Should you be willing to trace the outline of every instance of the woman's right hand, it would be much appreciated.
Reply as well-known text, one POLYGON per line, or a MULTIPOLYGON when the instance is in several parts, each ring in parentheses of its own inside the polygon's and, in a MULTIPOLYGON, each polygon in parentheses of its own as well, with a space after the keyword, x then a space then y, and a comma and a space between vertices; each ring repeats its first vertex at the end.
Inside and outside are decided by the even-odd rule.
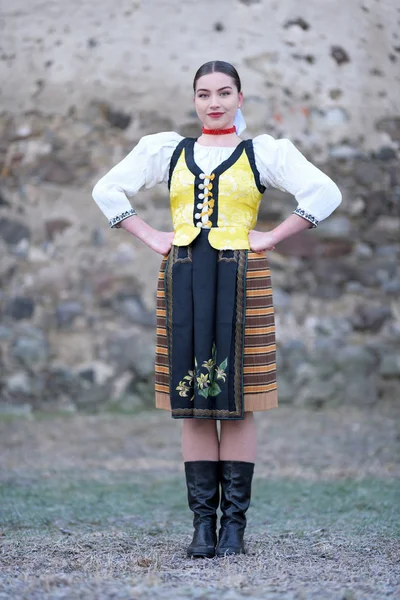
POLYGON ((164 256, 168 255, 171 249, 174 237, 174 232, 165 232, 154 230, 153 229, 154 233, 148 241, 148 246, 156 252, 164 256))

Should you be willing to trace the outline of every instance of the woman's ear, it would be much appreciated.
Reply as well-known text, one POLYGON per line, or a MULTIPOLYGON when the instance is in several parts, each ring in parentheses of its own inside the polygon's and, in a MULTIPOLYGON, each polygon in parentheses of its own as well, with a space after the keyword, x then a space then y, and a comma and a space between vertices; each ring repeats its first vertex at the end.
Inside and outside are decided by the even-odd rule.
POLYGON ((243 92, 239 92, 238 97, 239 97, 239 101, 238 108, 240 108, 242 106, 243 102, 243 92))

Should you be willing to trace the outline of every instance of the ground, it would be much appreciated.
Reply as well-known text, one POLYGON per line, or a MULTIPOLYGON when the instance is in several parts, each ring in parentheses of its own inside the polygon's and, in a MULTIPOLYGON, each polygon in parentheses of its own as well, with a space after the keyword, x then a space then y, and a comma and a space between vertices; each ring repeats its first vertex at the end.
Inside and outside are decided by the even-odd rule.
POLYGON ((191 538, 191 514, 187 506, 180 446, 180 424, 163 411, 146 411, 135 414, 62 415, 46 414, 0 420, 0 546, 0 599, 158 600, 163 598, 220 600, 259 599, 377 600, 400 597, 400 407, 392 403, 361 409, 344 407, 315 410, 286 406, 257 414, 259 450, 246 538, 248 555, 221 559, 188 560, 184 551, 191 538))

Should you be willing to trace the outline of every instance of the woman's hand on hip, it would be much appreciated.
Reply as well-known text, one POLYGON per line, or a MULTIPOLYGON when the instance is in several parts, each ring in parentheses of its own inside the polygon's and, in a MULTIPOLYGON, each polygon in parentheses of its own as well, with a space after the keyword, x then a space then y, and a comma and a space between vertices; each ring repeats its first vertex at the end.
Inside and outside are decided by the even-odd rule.
POLYGON ((152 250, 164 256, 170 253, 175 233, 173 232, 164 232, 153 230, 155 232, 151 236, 146 242, 152 250))
POLYGON ((275 246, 272 232, 263 232, 252 230, 248 234, 249 244, 252 251, 257 253, 261 253, 268 250, 274 250, 275 246))

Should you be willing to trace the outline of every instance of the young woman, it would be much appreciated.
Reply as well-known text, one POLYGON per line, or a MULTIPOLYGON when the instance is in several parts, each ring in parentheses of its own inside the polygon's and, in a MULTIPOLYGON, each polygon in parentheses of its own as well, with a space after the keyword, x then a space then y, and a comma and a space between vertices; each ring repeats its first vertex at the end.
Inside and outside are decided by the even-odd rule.
POLYGON ((113 227, 121 227, 163 256, 158 282, 157 309, 156 408, 170 410, 173 418, 183 418, 182 443, 189 505, 194 514, 194 536, 186 554, 191 557, 209 557, 244 553, 243 539, 256 453, 256 433, 253 412, 277 407, 274 314, 269 266, 265 253, 289 236, 318 224, 332 213, 341 201, 341 194, 333 181, 312 164, 286 139, 277 140, 266 134, 244 142, 238 135, 246 127, 240 110, 243 100, 239 75, 233 66, 223 61, 212 61, 201 66, 194 77, 194 104, 203 130, 197 139, 184 138, 171 131, 143 137, 129 155, 107 173, 95 186, 92 196, 113 227), (150 188, 161 182, 169 185, 173 233, 155 230, 138 216, 129 201, 143 187, 150 188), (269 186, 286 190, 295 196, 298 206, 291 215, 271 231, 261 232, 254 229, 263 192, 269 186), (222 515, 217 539, 217 509, 219 505, 222 515), (217 419, 220 423, 220 435, 217 430, 217 419))

